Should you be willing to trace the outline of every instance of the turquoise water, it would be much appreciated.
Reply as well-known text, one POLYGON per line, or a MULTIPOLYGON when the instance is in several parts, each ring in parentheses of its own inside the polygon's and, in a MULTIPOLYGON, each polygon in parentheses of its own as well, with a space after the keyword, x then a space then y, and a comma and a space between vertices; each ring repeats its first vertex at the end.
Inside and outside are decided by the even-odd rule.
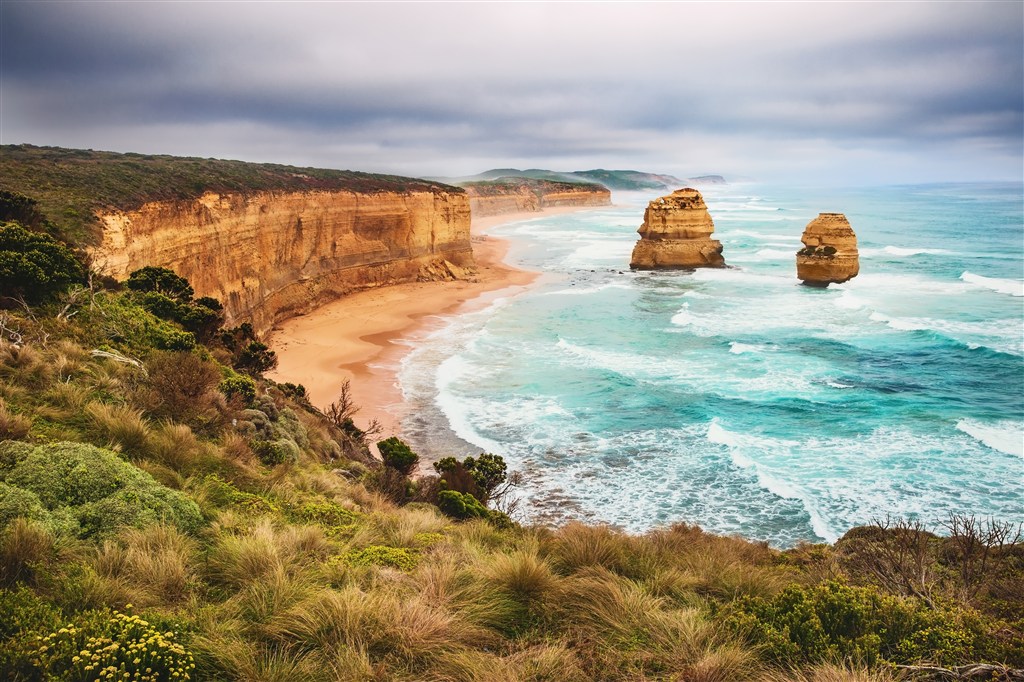
POLYGON ((414 445, 437 456, 491 450, 526 476, 521 495, 524 519, 557 524, 575 518, 610 523, 635 532, 680 521, 785 546, 801 541, 834 540, 852 526, 893 514, 936 523, 952 511, 1024 521, 1024 229, 1021 184, 890 187, 835 191, 743 185, 702 188, 730 269, 631 273, 627 263, 649 195, 615 195, 617 206, 509 224, 495 232, 513 241, 510 261, 544 274, 535 285, 492 301, 484 310, 452 318, 413 345, 398 375, 412 409, 403 424, 414 445), (845 212, 859 237, 861 275, 822 291, 801 286, 795 278, 795 254, 803 228, 819 211, 845 212))

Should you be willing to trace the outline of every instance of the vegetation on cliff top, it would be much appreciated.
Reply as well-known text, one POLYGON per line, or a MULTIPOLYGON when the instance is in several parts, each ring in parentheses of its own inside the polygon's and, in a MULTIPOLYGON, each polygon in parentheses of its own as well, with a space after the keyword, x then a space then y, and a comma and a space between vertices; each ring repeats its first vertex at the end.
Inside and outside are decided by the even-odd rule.
POLYGON ((109 152, 23 145, 2 145, 0 149, 0 189, 27 197, 37 202, 36 213, 26 216, 21 206, 0 201, 0 220, 17 220, 30 226, 34 222, 49 221, 66 240, 89 244, 99 236, 94 214, 96 210, 116 209, 131 210, 151 201, 191 199, 210 191, 248 193, 263 191, 343 190, 367 193, 386 191, 430 191, 461 192, 458 188, 424 180, 352 171, 309 168, 225 160, 109 152))
POLYGON ((449 181, 462 185, 471 182, 488 181, 506 178, 523 178, 556 182, 566 182, 574 184, 597 184, 607 189, 626 191, 673 188, 682 186, 683 181, 669 175, 663 175, 631 170, 612 170, 598 169, 583 171, 562 172, 540 169, 531 169, 523 170, 506 168, 489 170, 474 176, 449 181))
POLYGON ((1012 680, 1002 665, 1024 666, 1024 551, 1012 527, 953 516, 943 538, 905 521, 853 530, 835 545, 801 546, 784 552, 738 538, 715 537, 684 523, 635 537, 606 527, 574 524, 558 529, 521 526, 493 506, 515 512, 506 495, 515 480, 499 457, 441 458, 435 476, 409 480, 419 455, 398 439, 380 442, 385 464, 368 457, 367 435, 351 425, 352 403, 340 400, 325 415, 308 404, 303 387, 266 381, 260 374, 274 359, 244 328, 219 329, 215 302, 193 299, 189 283, 164 270, 147 269, 134 274, 131 287, 102 291, 92 278, 57 289, 46 303, 0 309, 0 573, 0 678, 18 680, 559 680, 765 680, 777 682, 887 682, 898 678, 951 679, 956 671, 1012 680))
POLYGON ((493 180, 485 180, 462 183, 460 186, 467 190, 472 196, 496 196, 531 192, 541 198, 545 195, 565 192, 569 193, 578 192, 608 192, 607 188, 600 184, 594 183, 556 181, 523 177, 501 177, 493 180))

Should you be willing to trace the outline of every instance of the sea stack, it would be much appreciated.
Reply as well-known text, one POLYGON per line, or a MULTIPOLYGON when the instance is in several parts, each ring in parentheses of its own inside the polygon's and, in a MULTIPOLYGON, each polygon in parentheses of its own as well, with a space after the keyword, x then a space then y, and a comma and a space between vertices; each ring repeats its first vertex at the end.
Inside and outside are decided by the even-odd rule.
POLYGON ((807 286, 825 288, 831 283, 844 283, 859 273, 859 257, 856 236, 845 215, 838 213, 820 213, 818 217, 811 221, 804 230, 801 240, 805 247, 798 252, 796 257, 797 277, 807 286))
POLYGON ((632 253, 630 267, 634 269, 684 269, 708 267, 725 267, 721 242, 709 238, 714 230, 714 225, 700 192, 692 188, 684 188, 650 202, 645 212, 644 222, 638 231, 641 236, 632 253))

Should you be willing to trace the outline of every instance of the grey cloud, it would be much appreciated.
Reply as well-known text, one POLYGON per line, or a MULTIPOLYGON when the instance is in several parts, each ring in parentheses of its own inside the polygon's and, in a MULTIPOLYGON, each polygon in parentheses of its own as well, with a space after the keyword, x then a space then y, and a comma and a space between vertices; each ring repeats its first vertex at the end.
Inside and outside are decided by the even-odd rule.
POLYGON ((698 160, 703 169, 715 170, 720 158, 737 168, 802 167, 801 160, 762 156, 780 149, 864 149, 872 157, 911 148, 921 157, 921 174, 933 178, 936 157, 952 145, 969 150, 978 177, 994 169, 1005 175, 1021 152, 1024 103, 1024 11, 1019 3, 554 4, 186 3, 37 3, 3 2, 2 141, 130 149, 211 155, 270 160, 323 163, 325 149, 355 155, 367 170, 448 173, 445 164, 513 165, 511 159, 533 159, 532 164, 593 160, 595 165, 653 165, 652 171, 679 162, 675 144, 720 157, 698 160))

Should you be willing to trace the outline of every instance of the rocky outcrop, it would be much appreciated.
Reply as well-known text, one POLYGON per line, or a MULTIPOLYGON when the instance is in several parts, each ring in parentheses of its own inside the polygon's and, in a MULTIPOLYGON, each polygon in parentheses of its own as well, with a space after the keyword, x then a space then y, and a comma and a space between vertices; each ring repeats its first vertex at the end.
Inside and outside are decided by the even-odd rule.
POLYGON ((99 212, 103 242, 91 252, 93 261, 104 273, 123 280, 130 272, 147 265, 167 267, 191 281, 197 296, 214 296, 224 304, 228 325, 248 321, 260 332, 267 332, 277 321, 302 313, 355 290, 420 279, 447 279, 468 277, 474 266, 469 234, 470 212, 468 197, 460 191, 419 190, 363 192, 341 190, 269 191, 246 193, 207 193, 195 200, 148 202, 136 210, 99 212))
POLYGON ((469 197, 472 216, 482 217, 522 212, 540 212, 549 207, 564 206, 605 206, 611 204, 611 191, 599 185, 556 182, 526 178, 502 178, 492 181, 467 183, 463 186, 469 197))
POLYGON ((721 242, 709 238, 714 230, 714 225, 700 192, 691 188, 684 188, 650 202, 646 210, 643 224, 638 231, 641 236, 632 253, 630 267, 636 269, 724 267, 721 242))
POLYGON ((801 240, 804 246, 796 255, 797 276, 805 285, 824 288, 831 283, 843 283, 856 276, 859 271, 859 257, 856 236, 845 215, 838 213, 821 213, 805 227, 801 240))

